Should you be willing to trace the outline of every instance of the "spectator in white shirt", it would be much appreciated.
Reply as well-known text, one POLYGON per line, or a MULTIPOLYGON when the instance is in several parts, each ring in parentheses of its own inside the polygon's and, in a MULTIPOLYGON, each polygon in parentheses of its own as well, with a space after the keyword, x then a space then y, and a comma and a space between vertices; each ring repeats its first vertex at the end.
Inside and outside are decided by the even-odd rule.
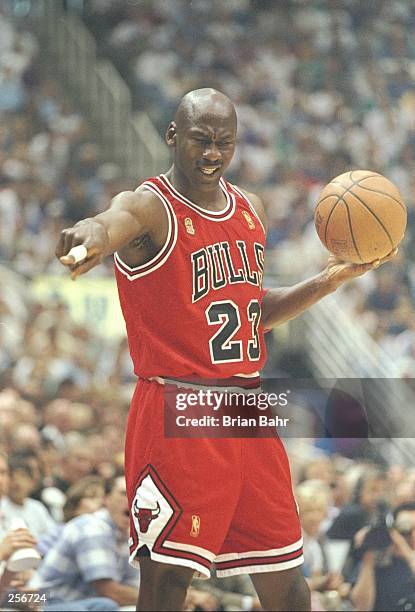
MULTIPOLYGON (((3 496, 0 500, 0 513, 2 520, 2 529, 7 531, 13 518, 22 518, 33 535, 37 540, 55 527, 55 522, 50 515, 42 503, 29 497, 34 487, 34 481, 31 467, 26 463, 20 459, 13 460, 12 457, 9 463, 9 475, 10 481, 8 497, 3 496)), ((2 457, 0 455, 0 466, 2 457)))

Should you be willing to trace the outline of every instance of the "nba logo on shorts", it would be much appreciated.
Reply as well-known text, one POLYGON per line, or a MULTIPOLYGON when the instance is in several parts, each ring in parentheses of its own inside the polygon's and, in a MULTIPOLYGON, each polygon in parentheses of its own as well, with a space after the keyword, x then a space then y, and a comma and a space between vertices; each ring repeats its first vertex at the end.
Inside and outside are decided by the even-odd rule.
POLYGON ((242 211, 242 213, 248 225, 249 229, 255 229, 255 224, 250 214, 246 211, 242 211))
POLYGON ((190 534, 193 537, 198 537, 200 530, 200 517, 197 515, 192 515, 192 524, 190 534))

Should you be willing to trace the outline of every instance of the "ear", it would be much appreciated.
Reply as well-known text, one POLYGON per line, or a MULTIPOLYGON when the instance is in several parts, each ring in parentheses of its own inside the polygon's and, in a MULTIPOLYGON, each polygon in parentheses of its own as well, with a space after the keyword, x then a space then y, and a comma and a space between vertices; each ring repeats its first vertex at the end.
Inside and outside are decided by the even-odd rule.
POLYGON ((176 128, 176 124, 173 120, 169 125, 166 132, 165 138, 166 142, 169 147, 174 147, 176 143, 176 135, 177 133, 176 128))

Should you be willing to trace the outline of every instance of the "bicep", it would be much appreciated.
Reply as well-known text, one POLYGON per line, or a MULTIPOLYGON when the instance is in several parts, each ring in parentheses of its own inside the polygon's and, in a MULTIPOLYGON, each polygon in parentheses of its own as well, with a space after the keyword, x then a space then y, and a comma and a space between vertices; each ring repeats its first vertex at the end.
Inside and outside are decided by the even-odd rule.
POLYGON ((125 244, 135 238, 147 232, 148 218, 146 207, 146 203, 139 195, 132 192, 122 192, 116 196, 112 200, 109 208, 95 217, 95 220, 104 225, 107 231, 111 242, 121 243, 125 244))
POLYGON ((167 224, 167 215, 164 206, 156 195, 147 190, 139 190, 135 192, 128 191, 122 192, 113 198, 109 208, 94 218, 105 226, 111 242, 118 244, 126 244, 136 238, 147 235, 153 238, 155 243, 158 243, 159 234, 167 224))

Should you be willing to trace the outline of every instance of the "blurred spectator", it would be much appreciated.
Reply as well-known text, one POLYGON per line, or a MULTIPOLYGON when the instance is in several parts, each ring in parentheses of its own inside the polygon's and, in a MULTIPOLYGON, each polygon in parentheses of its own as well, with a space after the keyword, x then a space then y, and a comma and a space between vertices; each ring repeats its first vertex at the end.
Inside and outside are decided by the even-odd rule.
POLYGON ((50 594, 50 603, 60 605, 60 610, 67 610, 66 604, 75 606, 78 600, 100 597, 107 598, 106 610, 117 610, 118 606, 135 604, 138 594, 138 572, 128 564, 129 555, 127 542, 129 525, 129 515, 124 478, 119 477, 113 479, 107 486, 105 502, 106 508, 99 510, 92 514, 84 514, 70 521, 64 527, 56 543, 48 552, 31 583, 35 588, 46 589, 50 594), (112 599, 112 604, 107 601, 112 599))
MULTIPOLYGON (((9 488, 9 481, 10 479, 7 455, 0 450, 0 511, 3 498, 7 495, 9 488)), ((0 525, 4 518, 3 513, 1 511, 0 518, 0 525)))
POLYGON ((12 457, 9 462, 9 479, 8 496, 1 497, 1 508, 2 518, 6 526, 10 524, 13 518, 22 518, 35 538, 39 538, 53 529, 56 524, 42 503, 29 497, 34 487, 33 476, 33 472, 29 465, 21 459, 12 457))
POLYGON ((90 449, 83 444, 76 441, 72 446, 69 446, 63 456, 61 464, 60 475, 55 477, 54 483, 58 488, 64 492, 66 492, 70 486, 82 478, 90 474, 92 467, 92 453, 90 449))
POLYGON ((105 491, 104 482, 101 477, 93 476, 89 476, 84 478, 70 488, 67 492, 67 496, 65 504, 63 508, 64 521, 67 522, 80 515, 94 512, 100 509, 104 505, 105 491))
POLYGON ((36 540, 28 529, 17 529, 12 531, 11 531, 5 536, 0 536, 0 605, 6 603, 3 599, 3 595, 6 589, 12 586, 16 578, 16 573, 8 571, 6 568, 6 564, 14 552, 26 548, 32 548, 36 546, 36 540))
POLYGON ((103 479, 97 476, 87 476, 69 488, 66 495, 66 499, 63 505, 62 511, 63 517, 63 523, 57 524, 54 530, 41 538, 38 544, 38 549, 42 556, 45 556, 49 549, 55 545, 61 534, 65 523, 67 523, 78 516, 85 514, 90 514, 95 512, 104 506, 105 488, 103 479))
POLYGON ((356 609, 363 611, 367 610, 388 611, 411 609, 411 604, 406 602, 413 600, 415 593, 415 503, 401 505, 395 510, 393 527, 388 530, 390 544, 372 541, 370 545, 365 545, 365 540, 368 535, 368 531, 362 533, 356 546, 362 549, 362 559, 355 584, 351 594, 351 599, 356 609))
POLYGON ((354 535, 363 527, 369 523, 371 518, 376 512, 380 504, 386 503, 388 489, 387 486, 387 478, 384 472, 374 469, 367 469, 359 479, 355 488, 353 502, 343 507, 327 532, 327 537, 335 539, 348 539, 351 541, 354 535))
POLYGON ((324 606, 324 593, 337 590, 342 598, 348 595, 348 587, 345 583, 340 573, 331 571, 328 565, 324 536, 322 532, 324 522, 327 518, 330 504, 330 490, 322 481, 310 480, 302 483, 296 488, 296 498, 298 503, 303 534, 304 548, 304 563, 303 570, 308 582, 314 602, 324 606))

